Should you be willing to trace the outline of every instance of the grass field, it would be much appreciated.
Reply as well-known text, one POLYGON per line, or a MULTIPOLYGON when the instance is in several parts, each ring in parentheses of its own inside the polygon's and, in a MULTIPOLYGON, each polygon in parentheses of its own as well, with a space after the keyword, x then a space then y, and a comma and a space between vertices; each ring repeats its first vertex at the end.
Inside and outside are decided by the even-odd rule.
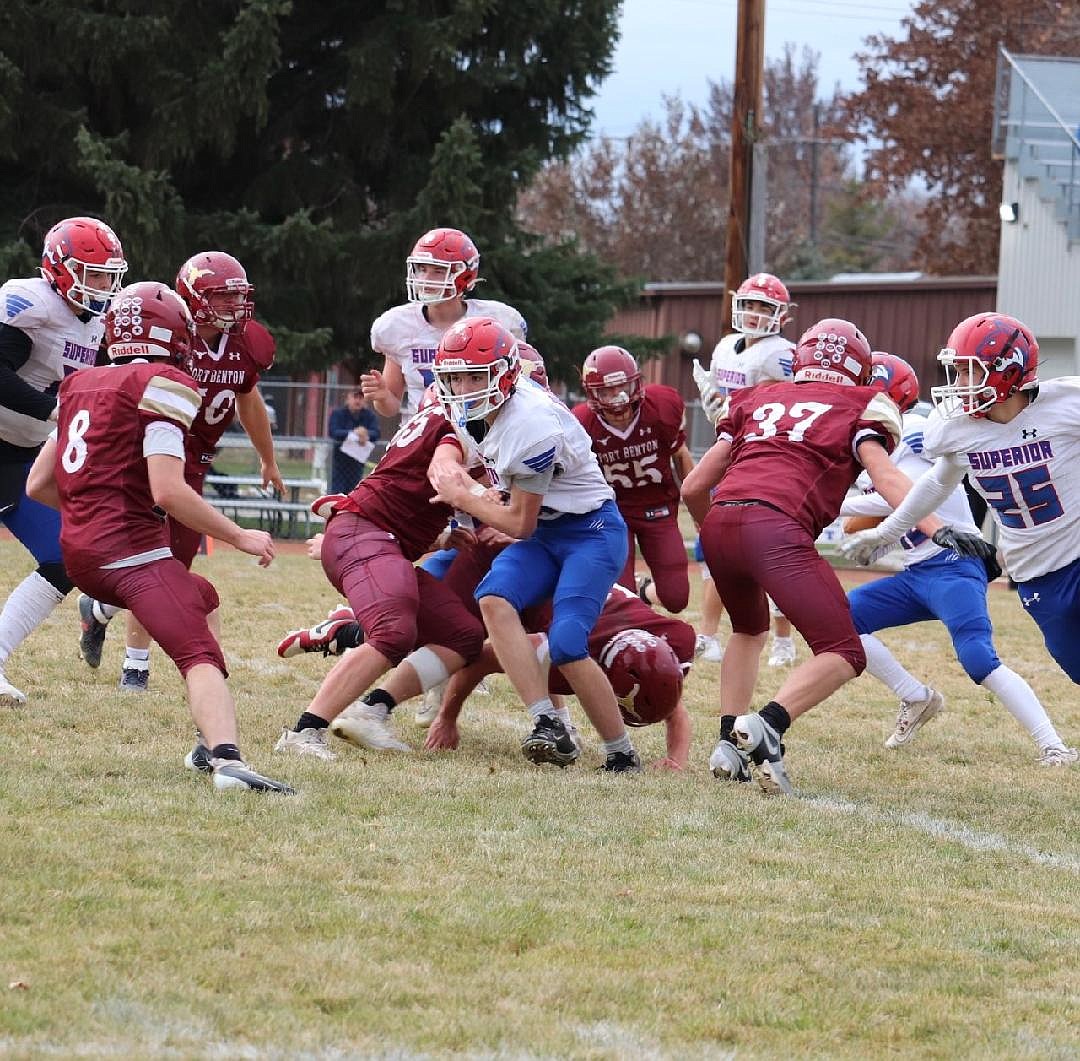
MULTIPOLYGON (((948 710, 901 753, 883 749, 896 705, 884 688, 863 677, 796 724, 788 738, 790 772, 801 798, 767 801, 754 786, 720 786, 704 765, 715 738, 717 667, 698 664, 685 689, 696 727, 691 767, 684 775, 598 776, 595 744, 570 771, 530 767, 517 750, 526 726, 504 682, 468 705, 459 752, 390 756, 341 747, 335 764, 275 758, 269 749, 306 703, 327 665, 322 657, 280 662, 272 649, 285 629, 319 620, 336 597, 305 556, 283 555, 268 572, 224 547, 198 562, 224 599, 225 640, 248 758, 299 787, 294 799, 220 793, 180 764, 191 737, 176 671, 155 651, 151 695, 116 692, 123 630, 111 628, 100 672, 79 662, 73 597, 7 666, 7 677, 31 696, 27 707, 0 712, 0 881, 0 1055, 14 1057, 412 1058, 454 1055, 488 1058, 1080 1057, 1080 769, 1037 769, 1034 747, 1007 713, 964 678, 939 627, 923 626, 885 636, 907 664, 946 692, 948 710)), ((1000 655, 1034 684, 1069 743, 1080 741, 1078 694, 1049 658, 1011 593, 991 592, 1000 655)), ((0 541, 0 591, 5 595, 31 567, 19 545, 0 541)), ((637 732, 643 754, 660 757, 662 732, 637 732)), ((408 705, 397 712, 399 732, 420 744, 408 705)), ((765 701, 780 677, 763 668, 759 692, 765 701)))

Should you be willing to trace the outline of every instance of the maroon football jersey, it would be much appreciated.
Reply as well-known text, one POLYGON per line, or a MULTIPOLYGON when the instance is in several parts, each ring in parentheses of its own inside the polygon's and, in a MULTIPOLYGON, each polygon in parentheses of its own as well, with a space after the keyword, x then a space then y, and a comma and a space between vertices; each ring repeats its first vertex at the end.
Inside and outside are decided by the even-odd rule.
POLYGON ((435 494, 427 476, 428 468, 437 447, 446 441, 462 447, 440 406, 432 406, 416 414, 402 425, 387 445, 385 453, 373 471, 361 481, 338 507, 342 510, 354 511, 397 537, 406 558, 415 560, 425 553, 447 524, 453 511, 449 505, 429 503, 435 494))
POLYGON ((201 401, 194 381, 180 369, 162 362, 147 362, 90 369, 69 375, 59 390, 56 475, 61 501, 61 543, 65 561, 72 570, 102 566, 159 548, 168 548, 169 537, 163 520, 155 511, 143 449, 144 432, 149 424, 159 421, 175 425, 187 434, 201 401))
POLYGON ((223 333, 217 345, 212 349, 197 337, 189 363, 184 366, 198 386, 203 402, 188 439, 188 464, 209 466, 220 439, 236 417, 236 395, 250 393, 263 373, 273 365, 275 343, 267 328, 251 319, 239 333, 223 333))
POLYGON ((608 482, 614 490, 620 510, 638 513, 667 506, 673 514, 678 505, 681 490, 674 477, 671 461, 672 455, 685 445, 686 437, 683 425, 685 405, 677 391, 665 385, 649 384, 644 389, 644 396, 636 417, 624 432, 611 427, 584 403, 575 406, 572 412, 593 440, 592 447, 608 482))
MULTIPOLYGON (((643 602, 639 597, 616 584, 609 593, 599 617, 588 639, 589 655, 595 660, 599 659, 604 648, 613 637, 626 630, 641 629, 667 641, 684 669, 693 663, 696 640, 694 628, 677 618, 661 615, 643 602)), ((549 692, 572 695, 572 688, 556 667, 552 667, 549 676, 549 692)), ((533 628, 546 631, 551 619, 550 605, 546 605, 543 624, 533 628)))
POLYGON ((878 439, 890 453, 900 438, 900 414, 894 403, 884 394, 867 387, 854 387, 818 382, 782 382, 733 392, 727 416, 717 425, 717 437, 732 442, 732 459, 713 495, 713 502, 758 499, 791 516, 815 537, 836 518, 846 493, 862 469, 854 450, 865 439, 878 439))

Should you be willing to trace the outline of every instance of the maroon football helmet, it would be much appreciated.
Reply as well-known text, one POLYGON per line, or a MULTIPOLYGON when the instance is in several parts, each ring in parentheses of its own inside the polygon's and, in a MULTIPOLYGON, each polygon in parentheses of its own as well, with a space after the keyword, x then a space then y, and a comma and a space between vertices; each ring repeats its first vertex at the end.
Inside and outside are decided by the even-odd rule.
POLYGON ((436 228, 424 234, 416 243, 407 259, 407 294, 409 302, 438 303, 465 296, 477 283, 480 258, 478 250, 472 240, 462 231, 451 228, 436 228))
POLYGON ((919 401, 919 385, 917 377, 911 365, 899 356, 884 352, 875 351, 872 355, 872 371, 870 384, 873 388, 884 391, 897 405, 902 413, 910 410, 919 401))
POLYGON ((1005 401, 1015 392, 1038 386, 1038 343, 1030 330, 1016 318, 993 312, 985 312, 967 318, 956 326, 937 358, 946 373, 947 384, 930 389, 936 407, 943 418, 950 419, 965 415, 983 418, 992 405, 1005 401), (960 382, 958 371, 965 371, 966 382, 960 382))
POLYGON ((195 325, 185 302, 167 285, 156 282, 140 282, 126 286, 117 293, 104 317, 106 347, 109 358, 114 361, 136 358, 169 360, 178 365, 183 364, 190 355, 195 337, 195 325))
POLYGON ((187 304, 197 326, 210 327, 229 333, 240 330, 253 315, 254 303, 251 298, 255 287, 249 283, 245 269, 236 258, 222 251, 209 251, 195 254, 181 266, 176 279, 176 290, 187 304))
POLYGON ((510 397, 520 372, 517 341, 509 331, 493 319, 484 317, 466 317, 453 325, 444 333, 435 356, 433 371, 440 401, 452 421, 459 423, 469 420, 481 419, 500 406, 510 397), (457 395, 452 391, 450 376, 464 373, 486 373, 486 384, 473 391, 457 395))
POLYGON ((607 345, 594 350, 587 356, 582 369, 582 379, 588 407, 595 413, 621 414, 629 407, 631 411, 636 411, 643 398, 643 386, 641 374, 635 359, 627 350, 619 346, 607 345))
POLYGON ((631 726, 642 726, 664 721, 675 711, 681 696, 683 671, 674 651, 666 640, 641 629, 628 629, 619 633, 606 644, 600 653, 599 661, 613 688, 625 722, 631 726))
POLYGON ((548 391, 550 386, 545 363, 539 352, 530 344, 523 340, 518 340, 519 357, 521 362, 522 374, 548 391))
POLYGON ((57 292, 78 309, 99 316, 105 312, 121 287, 123 277, 128 268, 120 242, 110 227, 98 219, 86 217, 75 217, 60 221, 50 229, 45 238, 41 263, 41 274, 57 292), (97 274, 92 283, 87 280, 87 272, 97 274))
POLYGON ((777 277, 768 273, 757 273, 746 279, 732 295, 732 327, 741 334, 753 337, 762 337, 773 334, 779 334, 785 323, 791 319, 792 302, 787 288, 777 277), (771 314, 763 314, 760 309, 749 305, 756 302, 771 306, 771 314))
POLYGON ((872 370, 872 353, 870 345, 863 333, 852 323, 843 319, 828 318, 820 321, 803 333, 796 347, 793 366, 795 382, 826 382, 844 385, 864 385, 869 382, 872 370))

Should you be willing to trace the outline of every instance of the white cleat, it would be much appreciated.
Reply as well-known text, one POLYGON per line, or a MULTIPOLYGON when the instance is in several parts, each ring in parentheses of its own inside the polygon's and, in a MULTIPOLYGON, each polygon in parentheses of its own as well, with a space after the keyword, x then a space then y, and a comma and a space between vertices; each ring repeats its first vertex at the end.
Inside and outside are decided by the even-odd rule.
POLYGON ((399 739, 390 727, 388 717, 382 717, 380 709, 358 701, 350 706, 332 721, 329 728, 333 735, 356 746, 378 751, 411 752, 411 746, 399 739))
POLYGON ((695 657, 705 662, 714 663, 722 662, 724 655, 724 648, 715 636, 703 635, 698 634, 696 639, 695 650, 695 657))
POLYGON ((1076 763, 1080 757, 1080 753, 1076 748, 1061 746, 1048 747, 1041 749, 1038 762, 1040 766, 1051 767, 1064 767, 1076 763))
POLYGON ((892 749, 903 746, 909 742, 923 725, 941 713, 944 707, 944 699, 942 694, 930 688, 929 695, 926 699, 914 701, 901 701, 893 733, 885 741, 885 747, 892 749))
POLYGON ((770 654, 766 665, 773 668, 793 665, 796 661, 796 650, 794 641, 791 637, 783 638, 773 636, 770 654))
POLYGON ((26 696, 23 692, 12 685, 5 677, 2 670, 0 670, 0 706, 19 706, 25 704, 27 700, 26 696))
POLYGON ((422 728, 429 728, 438 714, 447 682, 442 682, 427 691, 424 695, 420 705, 416 708, 414 718, 416 725, 422 728))
POLYGON ((327 745, 325 729, 308 728, 297 732, 286 728, 273 748, 274 752, 290 754, 303 757, 310 756, 325 761, 333 761, 338 757, 327 745))
POLYGON ((709 767, 714 777, 719 780, 745 783, 752 780, 749 758, 746 753, 740 750, 733 742, 726 739, 721 739, 713 750, 709 760, 709 767))
POLYGON ((242 761, 235 760, 211 759, 213 786, 220 791, 230 791, 241 790, 261 792, 273 792, 288 795, 295 794, 295 790, 287 784, 268 777, 259 773, 242 761))
POLYGON ((793 795, 794 791, 787 774, 783 758, 784 750, 779 735, 757 712, 737 717, 733 729, 733 733, 737 747, 746 754, 755 766, 754 772, 760 788, 767 795, 793 795))

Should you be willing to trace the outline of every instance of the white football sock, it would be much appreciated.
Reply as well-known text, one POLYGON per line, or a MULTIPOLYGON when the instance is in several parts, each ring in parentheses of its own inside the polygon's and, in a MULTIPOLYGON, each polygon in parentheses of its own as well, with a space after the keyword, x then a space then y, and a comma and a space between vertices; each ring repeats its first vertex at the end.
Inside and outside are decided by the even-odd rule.
POLYGON ((545 698, 528 706, 527 710, 530 717, 535 721, 542 715, 552 717, 556 716, 556 710, 550 698, 545 698))
POLYGON ((867 658, 867 672, 885 684, 903 701, 918 701, 927 699, 930 694, 929 688, 919 681, 900 664, 885 645, 875 636, 867 634, 859 636, 867 658))
POLYGON ((138 649, 127 646, 125 652, 125 657, 122 666, 125 669, 140 671, 149 671, 149 659, 150 653, 149 649, 138 649))
POLYGON ((64 595, 36 571, 29 575, 12 591, 0 613, 0 668, 5 663, 12 653, 30 633, 42 623, 64 599, 64 595))
POLYGON ((1040 750, 1049 747, 1063 747, 1063 743, 1036 694, 1021 676, 1002 664, 980 683, 996 695, 1008 710, 1033 738, 1040 750))

